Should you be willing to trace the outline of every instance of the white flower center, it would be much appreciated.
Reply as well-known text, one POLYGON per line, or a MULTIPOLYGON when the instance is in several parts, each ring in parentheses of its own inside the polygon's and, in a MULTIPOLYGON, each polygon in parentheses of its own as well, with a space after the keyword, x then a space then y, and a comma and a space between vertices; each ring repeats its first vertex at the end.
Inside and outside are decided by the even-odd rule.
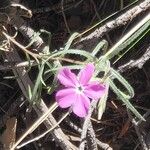
POLYGON ((84 90, 84 87, 81 85, 77 85, 76 88, 76 93, 78 94, 82 94, 84 90))

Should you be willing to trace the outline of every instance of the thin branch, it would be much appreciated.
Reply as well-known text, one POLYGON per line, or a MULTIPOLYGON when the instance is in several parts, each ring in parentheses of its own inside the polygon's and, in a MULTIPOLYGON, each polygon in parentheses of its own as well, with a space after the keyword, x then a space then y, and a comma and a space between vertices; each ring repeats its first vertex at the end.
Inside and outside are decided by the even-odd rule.
MULTIPOLYGON (((121 26, 125 25, 139 15, 145 11, 150 9, 150 0, 146 0, 144 1, 139 4, 128 10, 120 16, 112 20, 107 22, 102 26, 98 28, 94 31, 88 35, 80 39, 80 41, 79 41, 74 45, 77 47, 81 47, 85 49, 86 48, 91 49, 96 46, 99 41, 99 37, 100 38, 105 34, 114 29, 121 26)), ((80 34, 81 35, 86 33, 86 30, 85 32, 80 34)), ((88 31, 91 31, 92 29, 91 30, 89 29, 88 31)))
POLYGON ((109 144, 101 142, 100 140, 96 139, 96 140, 98 147, 99 147, 104 150, 112 150, 114 149, 110 147, 109 144))
POLYGON ((34 41, 33 43, 34 49, 35 47, 37 52, 38 50, 40 53, 45 46, 45 44, 40 36, 38 35, 37 34, 21 17, 19 18, 13 18, 13 20, 11 22, 12 25, 16 27, 29 42, 30 43, 33 39, 34 41), (19 19, 19 23, 18 21, 19 19))
POLYGON ((87 132, 87 136, 86 140, 87 138, 87 143, 88 149, 94 150, 98 150, 97 145, 96 137, 95 132, 93 128, 91 120, 90 119, 89 124, 87 132))
POLYGON ((132 116, 128 110, 128 115, 131 120, 133 124, 137 135, 141 145, 143 149, 144 150, 149 150, 149 149, 146 144, 144 137, 141 133, 138 125, 135 120, 132 116))
POLYGON ((93 111, 96 106, 97 102, 98 101, 94 100, 91 102, 91 106, 89 110, 88 115, 87 115, 83 124, 83 126, 81 136, 81 142, 79 148, 79 150, 84 150, 85 149, 85 145, 87 132, 89 125, 90 119, 93 111))
MULTIPOLYGON (((103 150, 113 150, 109 145, 109 144, 102 142, 100 140, 96 138, 96 140, 98 147, 102 149, 103 150)), ((66 118, 65 121, 69 126, 77 132, 80 133, 82 133, 82 129, 73 123, 70 119, 66 118)))
POLYGON ((120 72, 124 72, 128 70, 129 69, 136 67, 140 69, 141 69, 146 62, 150 59, 150 44, 145 52, 139 59, 135 60, 131 60, 127 63, 119 67, 118 70, 120 72))

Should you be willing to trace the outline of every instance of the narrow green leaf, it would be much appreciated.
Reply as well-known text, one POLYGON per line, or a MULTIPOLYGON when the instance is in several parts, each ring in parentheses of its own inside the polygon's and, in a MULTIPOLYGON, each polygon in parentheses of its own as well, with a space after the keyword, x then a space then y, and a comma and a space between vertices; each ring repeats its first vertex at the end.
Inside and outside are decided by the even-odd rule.
POLYGON ((109 80, 110 86, 111 88, 118 97, 119 99, 123 101, 124 104, 128 107, 130 111, 132 111, 135 116, 144 121, 146 120, 142 117, 142 116, 134 107, 129 101, 129 99, 130 97, 119 90, 110 78, 109 80))
POLYGON ((117 79, 123 86, 124 84, 124 86, 128 92, 128 95, 132 98, 134 95, 134 91, 130 84, 118 73, 120 72, 115 71, 112 67, 111 70, 110 70, 113 78, 117 79))
POLYGON ((35 85, 33 89, 32 96, 30 101, 33 103, 34 102, 36 102, 37 98, 40 93, 38 91, 40 88, 42 84, 41 79, 43 74, 45 63, 42 63, 42 64, 39 70, 40 70, 36 80, 35 85))
POLYGON ((68 51, 68 50, 70 47, 72 43, 75 38, 79 33, 75 32, 76 33, 73 33, 67 42, 65 48, 64 46, 64 51, 68 51))
POLYGON ((103 50, 103 52, 104 54, 108 47, 108 42, 105 40, 103 40, 99 42, 92 52, 92 56, 96 56, 96 53, 97 55, 99 51, 102 50, 103 50))
POLYGON ((109 85, 108 81, 105 82, 106 86, 106 92, 105 93, 99 101, 98 104, 97 108, 98 110, 98 120, 100 120, 101 119, 104 112, 105 112, 107 99, 108 97, 109 85))
POLYGON ((93 61, 94 57, 91 55, 92 54, 83 50, 73 49, 69 49, 69 51, 64 51, 64 50, 57 52, 56 52, 49 57, 46 61, 47 61, 52 58, 57 57, 61 56, 59 55, 71 54, 83 56, 86 58, 91 60, 92 59, 93 61))

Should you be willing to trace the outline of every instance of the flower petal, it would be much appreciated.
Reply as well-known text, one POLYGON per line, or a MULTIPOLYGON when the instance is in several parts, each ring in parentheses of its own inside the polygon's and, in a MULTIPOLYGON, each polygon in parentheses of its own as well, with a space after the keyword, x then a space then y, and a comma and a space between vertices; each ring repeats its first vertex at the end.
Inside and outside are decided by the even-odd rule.
POLYGON ((58 104, 61 108, 65 108, 69 107, 76 101, 75 96, 76 98, 76 94, 73 88, 69 88, 67 89, 59 90, 56 94, 56 100, 58 103, 58 104))
POLYGON ((83 94, 79 94, 77 95, 76 96, 76 101, 73 105, 72 109, 75 114, 80 117, 85 117, 87 115, 90 104, 90 101, 88 97, 83 94))
POLYGON ((92 76, 94 72, 95 67, 94 66, 91 62, 90 64, 87 64, 86 67, 81 70, 79 74, 79 79, 80 83, 84 85, 88 83, 92 76))
POLYGON ((86 87, 85 85, 84 93, 86 96, 92 99, 99 100, 97 99, 101 98, 104 93, 105 93, 106 89, 105 85, 98 83, 100 82, 94 81, 96 82, 90 82, 86 87))
POLYGON ((62 84, 67 87, 74 87, 77 82, 77 78, 75 74, 71 72, 71 70, 67 68, 64 68, 60 70, 57 76, 57 77, 61 83, 62 84))

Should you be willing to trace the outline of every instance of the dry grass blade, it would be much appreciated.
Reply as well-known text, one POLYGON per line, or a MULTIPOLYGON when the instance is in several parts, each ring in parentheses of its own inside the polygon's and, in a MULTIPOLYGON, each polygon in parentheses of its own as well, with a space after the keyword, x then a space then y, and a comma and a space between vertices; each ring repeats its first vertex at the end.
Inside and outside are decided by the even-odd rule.
MULTIPOLYGON (((63 117, 56 123, 58 124, 54 124, 56 125, 52 127, 43 133, 36 137, 16 147, 19 148, 20 148, 28 144, 38 140, 42 138, 47 134, 54 130, 69 114, 69 112, 67 112, 67 113, 63 115, 63 117)), ((17 142, 16 141, 16 143, 17 143, 17 142)))
POLYGON ((43 121, 47 118, 49 114, 53 112, 57 107, 57 105, 55 102, 48 110, 45 114, 44 114, 30 127, 19 139, 13 146, 11 149, 12 150, 14 150, 17 146, 26 136, 34 131, 43 121))
POLYGON ((1 33, 8 39, 9 42, 9 40, 15 44, 16 45, 22 50, 26 53, 30 55, 34 58, 35 58, 35 59, 38 63, 38 59, 36 59, 40 56, 37 54, 33 53, 28 50, 23 46, 20 44, 14 39, 4 32, 1 33))

